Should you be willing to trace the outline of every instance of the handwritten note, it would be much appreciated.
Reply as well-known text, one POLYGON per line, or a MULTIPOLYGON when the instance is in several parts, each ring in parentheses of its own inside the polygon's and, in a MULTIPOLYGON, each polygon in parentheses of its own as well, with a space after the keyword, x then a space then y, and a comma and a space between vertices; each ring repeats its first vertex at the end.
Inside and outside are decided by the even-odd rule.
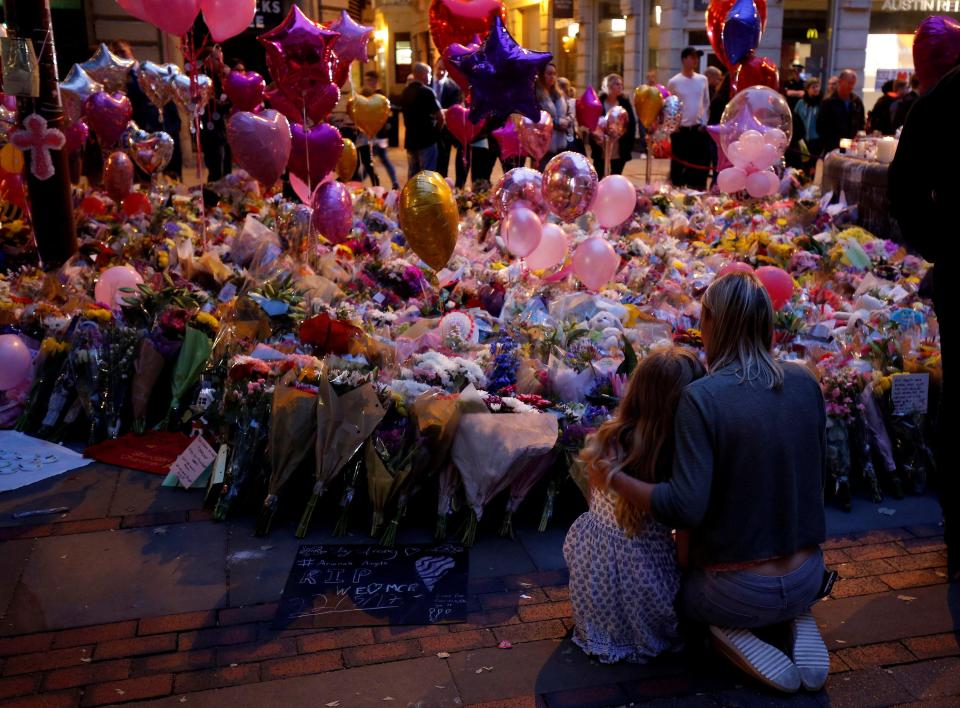
POLYGON ((923 373, 919 374, 900 374, 892 377, 892 386, 891 395, 894 415, 907 415, 915 413, 926 413, 928 409, 929 379, 929 374, 923 373))
POLYGON ((274 621, 274 627, 319 627, 450 623, 466 621, 468 555, 465 547, 456 545, 383 547, 374 545, 300 545, 274 621))
POLYGON ((187 448, 177 458, 170 468, 184 488, 189 489, 199 476, 207 469, 217 456, 216 452, 201 435, 197 435, 187 448))

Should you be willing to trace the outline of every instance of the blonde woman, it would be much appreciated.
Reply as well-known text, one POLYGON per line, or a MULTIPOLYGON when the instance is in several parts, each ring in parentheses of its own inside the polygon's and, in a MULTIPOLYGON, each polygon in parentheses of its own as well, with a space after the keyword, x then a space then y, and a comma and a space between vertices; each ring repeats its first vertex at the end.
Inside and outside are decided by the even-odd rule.
POLYGON ((609 478, 591 469, 591 482, 602 488, 608 487, 662 523, 690 530, 690 570, 684 582, 678 607, 693 620, 708 625, 719 651, 754 677, 781 691, 820 690, 827 678, 830 660, 809 607, 820 597, 826 574, 820 545, 825 537, 823 486, 825 471, 825 406, 818 383, 804 366, 778 363, 772 355, 774 311, 765 289, 753 273, 733 273, 717 279, 703 296, 701 324, 709 375, 689 385, 680 397, 675 420, 675 452, 672 478, 656 484, 616 471, 609 478), (749 630, 790 621, 793 634, 792 658, 759 639, 749 630))
MULTIPOLYGON (((642 664, 662 653, 681 648, 674 605, 681 578, 670 527, 663 525, 624 498, 601 488, 591 492, 590 509, 574 522, 564 543, 564 557, 570 571, 569 589, 575 623, 573 642, 605 664, 623 660, 642 664)), ((669 474, 672 459, 673 417, 683 388, 705 374, 696 354, 676 346, 647 355, 634 372, 614 418, 602 426, 590 439, 580 458, 589 470, 606 478, 617 470, 652 484, 669 474)))
MULTIPOLYGON (((605 114, 614 106, 620 106, 626 111, 628 118, 628 126, 622 137, 613 144, 610 163, 611 167, 611 174, 621 174, 627 162, 631 159, 637 131, 637 122, 630 102, 624 94, 624 85, 622 77, 618 74, 610 74, 604 77, 602 84, 602 91, 599 97, 605 114)), ((594 136, 591 136, 593 160, 599 179, 604 177, 605 160, 603 143, 594 136)))

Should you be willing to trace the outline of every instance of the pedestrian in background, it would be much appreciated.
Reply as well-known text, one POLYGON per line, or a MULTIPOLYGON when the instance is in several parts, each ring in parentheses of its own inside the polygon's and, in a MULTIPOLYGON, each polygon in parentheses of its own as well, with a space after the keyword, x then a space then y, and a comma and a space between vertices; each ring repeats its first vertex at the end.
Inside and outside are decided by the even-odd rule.
POLYGON ((710 167, 710 138, 705 130, 710 110, 709 84, 705 75, 696 72, 703 52, 693 47, 687 47, 681 51, 682 70, 669 80, 667 87, 671 94, 679 96, 683 104, 681 127, 671 135, 671 153, 670 180, 673 186, 705 190, 710 167))

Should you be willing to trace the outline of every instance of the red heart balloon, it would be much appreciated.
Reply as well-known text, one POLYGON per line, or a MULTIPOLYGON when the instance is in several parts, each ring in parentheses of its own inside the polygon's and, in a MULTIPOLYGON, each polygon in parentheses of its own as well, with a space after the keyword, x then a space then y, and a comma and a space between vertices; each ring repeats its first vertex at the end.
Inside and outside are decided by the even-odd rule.
POLYGON ((479 124, 472 123, 469 118, 469 109, 460 104, 455 104, 444 111, 445 125, 457 141, 463 146, 470 145, 476 138, 485 125, 485 120, 481 120, 479 124))
POLYGON ((751 53, 751 56, 736 68, 731 85, 733 94, 751 86, 767 86, 779 92, 779 78, 776 64, 770 59, 766 57, 757 57, 751 53))
MULTIPOLYGON (((728 69, 733 70, 723 46, 722 31, 727 15, 735 3, 735 0, 711 0, 706 15, 706 28, 708 37, 715 54, 728 69)), ((754 0, 757 8, 761 24, 761 29, 765 28, 767 13, 767 7, 766 0, 754 0)))
POLYGON ((458 84, 465 96, 469 91, 469 82, 466 77, 454 64, 449 58, 454 57, 459 58, 476 51, 480 48, 480 38, 476 35, 471 42, 465 45, 455 42, 446 47, 443 52, 444 66, 451 78, 458 84))
POLYGON ((314 127, 307 133, 301 125, 291 124, 292 142, 288 168, 291 173, 310 185, 317 185, 327 173, 335 168, 343 149, 343 140, 338 130, 329 124, 324 123, 314 127))
POLYGON ((263 100, 265 85, 265 81, 259 73, 233 70, 227 75, 223 84, 223 90, 237 111, 253 111, 263 100))
POLYGON ((432 0, 429 10, 429 22, 430 32, 434 43, 442 54, 452 43, 468 44, 476 34, 481 41, 487 36, 494 18, 499 15, 506 26, 506 9, 501 0, 432 0))

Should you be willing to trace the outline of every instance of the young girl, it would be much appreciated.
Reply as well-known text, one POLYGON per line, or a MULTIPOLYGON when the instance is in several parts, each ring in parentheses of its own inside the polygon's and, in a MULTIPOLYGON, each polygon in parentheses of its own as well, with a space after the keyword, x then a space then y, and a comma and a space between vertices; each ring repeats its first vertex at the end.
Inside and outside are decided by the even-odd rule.
MULTIPOLYGON (((662 653, 680 649, 674 602, 680 583, 676 549, 669 529, 613 493, 593 489, 588 511, 579 517, 570 528, 564 544, 564 556, 570 571, 569 588, 575 622, 574 643, 606 664, 624 660, 641 664, 662 653)), ((704 369, 694 353, 674 346, 653 352, 643 359, 633 375, 615 417, 603 425, 590 439, 580 457, 589 470, 620 471, 651 483, 668 477, 672 465, 673 419, 680 393, 685 386, 704 375, 704 369)))

